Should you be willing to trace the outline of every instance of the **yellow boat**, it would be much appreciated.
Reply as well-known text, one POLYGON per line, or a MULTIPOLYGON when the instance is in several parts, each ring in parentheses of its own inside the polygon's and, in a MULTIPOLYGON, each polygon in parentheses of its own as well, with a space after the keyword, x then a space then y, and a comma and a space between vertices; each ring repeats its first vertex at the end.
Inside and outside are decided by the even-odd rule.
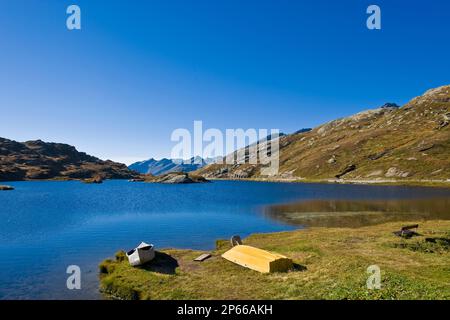
POLYGON ((234 263, 262 273, 283 272, 293 268, 293 264, 292 260, 282 255, 245 245, 237 245, 223 254, 222 257, 234 263))

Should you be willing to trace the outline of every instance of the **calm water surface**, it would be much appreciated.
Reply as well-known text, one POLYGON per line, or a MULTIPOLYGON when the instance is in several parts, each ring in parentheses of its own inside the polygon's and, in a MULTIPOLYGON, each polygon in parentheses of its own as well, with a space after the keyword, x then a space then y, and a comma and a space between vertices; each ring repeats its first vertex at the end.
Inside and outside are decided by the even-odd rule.
MULTIPOLYGON (((143 240, 153 243, 159 248, 170 247, 208 250, 214 248, 214 241, 219 238, 227 238, 237 233, 243 237, 256 232, 269 232, 295 229, 309 223, 303 219, 287 219, 285 213, 299 212, 299 208, 282 210, 280 204, 329 199, 364 200, 391 200, 407 202, 412 199, 433 199, 432 203, 437 203, 450 197, 450 190, 430 188, 365 186, 313 184, 295 184, 221 181, 206 184, 174 185, 131 183, 124 181, 108 181, 99 185, 85 184, 78 182, 18 182, 10 183, 16 190, 0 192, 0 299, 97 299, 102 297, 98 294, 97 266, 100 261, 121 249, 130 249, 143 240), (79 265, 82 271, 82 290, 66 290, 66 268, 70 265, 79 265)), ((315 209, 307 209, 302 212, 319 211, 315 209)))

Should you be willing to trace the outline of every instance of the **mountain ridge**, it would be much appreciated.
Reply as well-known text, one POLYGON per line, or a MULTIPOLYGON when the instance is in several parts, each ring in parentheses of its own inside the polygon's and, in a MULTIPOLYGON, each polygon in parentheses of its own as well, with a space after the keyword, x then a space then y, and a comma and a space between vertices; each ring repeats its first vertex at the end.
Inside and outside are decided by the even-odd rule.
POLYGON ((188 160, 175 159, 171 159, 165 158, 158 160, 151 158, 147 160, 136 162, 128 166, 129 169, 138 172, 142 174, 149 174, 157 176, 163 175, 168 173, 177 172, 183 172, 185 173, 194 171, 200 169, 208 163, 212 161, 211 159, 204 159, 198 156, 192 158, 188 160))
MULTIPOLYGON (((270 179, 279 180, 342 180, 381 181, 387 179, 401 180, 442 179, 450 179, 450 85, 429 90, 400 107, 392 103, 388 103, 378 108, 362 111, 356 114, 327 122, 307 132, 300 132, 280 137, 280 169, 278 174, 270 179)), ((261 165, 253 165, 246 163, 233 165, 219 164, 209 165, 195 172, 208 178, 234 179, 239 178, 265 178, 259 174, 261 165)))
POLYGON ((106 179, 129 179, 134 177, 139 174, 128 169, 125 164, 117 163, 110 160, 105 161, 95 157, 79 151, 74 147, 70 145, 61 143, 45 142, 41 140, 35 140, 23 142, 0 138, 0 181, 41 180, 61 179, 64 180, 77 180, 97 178, 106 179))

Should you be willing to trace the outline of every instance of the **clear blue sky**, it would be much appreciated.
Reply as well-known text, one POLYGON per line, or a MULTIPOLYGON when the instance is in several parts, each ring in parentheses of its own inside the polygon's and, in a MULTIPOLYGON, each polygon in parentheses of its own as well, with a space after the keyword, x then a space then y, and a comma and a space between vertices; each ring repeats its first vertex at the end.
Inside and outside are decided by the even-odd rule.
POLYGON ((327 121, 378 106, 388 101, 402 104, 430 88, 450 83, 450 0, 421 1, 407 0, 278 1, 214 0, 141 1, 61 0, 0 0, 0 136, 21 141, 33 139, 69 143, 81 150, 100 157, 126 162, 144 158, 169 156, 173 145, 169 136, 175 128, 192 128, 194 120, 202 120, 206 128, 277 128, 286 133, 305 127, 312 127, 327 121), (382 31, 371 31, 366 28, 366 7, 371 4, 380 5, 382 12, 382 31), (82 9, 82 31, 66 30, 66 7, 77 3, 82 9))

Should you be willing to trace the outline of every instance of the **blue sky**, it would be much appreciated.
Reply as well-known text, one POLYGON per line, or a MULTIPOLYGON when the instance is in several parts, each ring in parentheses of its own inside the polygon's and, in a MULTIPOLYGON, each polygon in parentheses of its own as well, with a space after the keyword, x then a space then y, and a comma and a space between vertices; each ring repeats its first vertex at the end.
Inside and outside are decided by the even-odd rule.
POLYGON ((313 127, 327 121, 381 105, 387 101, 402 104, 430 88, 450 83, 450 2, 446 0, 422 1, 391 0, 387 1, 346 0, 338 1, 291 1, 201 0, 193 1, 13 0, 0 0, 0 136, 21 141, 33 139, 69 143, 90 154, 128 163, 140 159, 169 156, 174 143, 170 141, 171 132, 177 128, 192 129, 194 120, 202 120, 205 128, 276 128, 288 133, 304 127, 313 127), (78 4, 82 11, 82 31, 68 31, 66 27, 66 7, 71 4, 78 4), (371 4, 380 5, 382 12, 382 30, 371 31, 366 28, 366 8, 371 4))

